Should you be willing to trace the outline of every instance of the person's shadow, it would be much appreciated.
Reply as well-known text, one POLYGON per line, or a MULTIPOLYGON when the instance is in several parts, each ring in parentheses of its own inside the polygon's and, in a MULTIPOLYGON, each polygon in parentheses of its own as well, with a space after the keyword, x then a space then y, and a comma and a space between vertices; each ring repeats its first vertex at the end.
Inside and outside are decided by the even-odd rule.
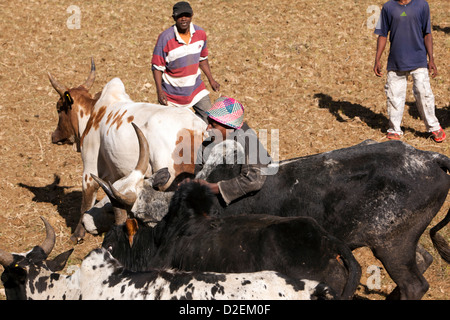
POLYGON ((445 34, 449 34, 450 32, 450 27, 442 27, 438 25, 435 25, 431 28, 435 31, 437 31, 444 32, 445 34))
MULTIPOLYGON (((336 120, 340 122, 346 122, 357 117, 373 129, 386 133, 389 124, 389 120, 386 115, 372 111, 367 107, 360 104, 351 103, 347 101, 335 100, 329 95, 322 93, 315 93, 314 98, 318 99, 318 107, 324 109, 328 109, 331 114, 336 117, 336 120), (341 115, 345 115, 346 119, 341 115)), ((449 126, 450 120, 450 104, 442 108, 436 108, 436 115, 443 129, 449 126)), ((405 114, 406 113, 415 118, 421 118, 414 102, 406 102, 405 114)), ((430 134, 424 131, 419 131, 414 128, 402 126, 404 131, 413 133, 416 136, 424 138, 428 138, 430 134)), ((423 126, 420 130, 425 130, 423 126)))
MULTIPOLYGON (((440 124, 443 129, 447 128, 450 124, 450 103, 449 105, 442 107, 443 108, 437 107, 435 110, 436 117, 438 118, 440 124)), ((421 118, 415 102, 406 102, 406 104, 409 108, 408 109, 408 114, 412 117, 417 119, 421 118)))
POLYGON ((37 187, 21 183, 17 183, 19 187, 25 188, 32 192, 34 196, 31 201, 38 202, 50 203, 56 207, 58 212, 66 221, 66 226, 70 227, 72 232, 75 230, 80 218, 81 203, 82 195, 81 191, 73 191, 66 194, 65 189, 72 188, 68 186, 59 186, 60 178, 57 174, 54 174, 53 182, 43 187, 37 187))

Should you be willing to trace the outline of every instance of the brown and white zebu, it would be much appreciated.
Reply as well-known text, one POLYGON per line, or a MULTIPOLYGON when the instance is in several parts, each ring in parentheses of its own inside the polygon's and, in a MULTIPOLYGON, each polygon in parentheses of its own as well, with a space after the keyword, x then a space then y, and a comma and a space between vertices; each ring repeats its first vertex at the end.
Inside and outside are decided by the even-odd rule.
MULTIPOLYGON (((52 136, 52 144, 75 144, 82 157, 83 164, 81 218, 84 212, 94 205, 99 185, 92 179, 91 174, 95 174, 103 179, 113 182, 130 173, 135 167, 138 156, 138 145, 131 122, 135 123, 143 132, 149 144, 150 150, 149 165, 145 176, 167 166, 173 178, 184 172, 189 172, 193 173, 196 151, 201 142, 207 125, 189 109, 171 107, 147 103, 137 103, 131 100, 125 90, 124 83, 118 78, 114 78, 105 85, 102 91, 93 96, 88 92, 94 83, 95 75, 95 62, 91 58, 91 71, 85 83, 78 87, 69 88, 61 84, 49 73, 50 82, 61 98, 57 101, 57 109, 59 118, 57 127, 52 136)), ((72 236, 71 241, 79 241, 85 236, 85 230, 80 220, 72 236)), ((173 182, 170 181, 160 189, 164 190, 173 182)))

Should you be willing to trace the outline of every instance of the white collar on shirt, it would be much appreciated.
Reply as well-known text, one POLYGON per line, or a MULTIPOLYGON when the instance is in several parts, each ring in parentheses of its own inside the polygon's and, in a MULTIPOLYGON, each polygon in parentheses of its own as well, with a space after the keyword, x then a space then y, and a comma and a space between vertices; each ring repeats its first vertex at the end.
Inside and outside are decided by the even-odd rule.
MULTIPOLYGON (((173 26, 175 32, 176 40, 180 43, 184 43, 186 44, 182 38, 181 38, 177 29, 176 25, 173 26)), ((196 31, 192 22, 190 24, 190 35, 192 39, 193 35, 196 31)))

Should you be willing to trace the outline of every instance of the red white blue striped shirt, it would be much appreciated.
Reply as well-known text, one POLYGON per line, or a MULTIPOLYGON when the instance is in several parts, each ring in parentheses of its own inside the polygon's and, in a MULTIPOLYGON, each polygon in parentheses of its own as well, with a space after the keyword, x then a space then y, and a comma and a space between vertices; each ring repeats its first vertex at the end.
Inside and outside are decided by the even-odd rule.
POLYGON ((208 53, 206 35, 205 31, 201 28, 191 23, 190 28, 191 39, 187 45, 180 36, 175 25, 162 32, 159 36, 153 53, 152 62, 152 70, 156 69, 163 72, 162 79, 162 87, 167 97, 169 103, 178 107, 190 107, 209 94, 201 78, 201 72, 199 68, 199 62, 208 58, 208 53))

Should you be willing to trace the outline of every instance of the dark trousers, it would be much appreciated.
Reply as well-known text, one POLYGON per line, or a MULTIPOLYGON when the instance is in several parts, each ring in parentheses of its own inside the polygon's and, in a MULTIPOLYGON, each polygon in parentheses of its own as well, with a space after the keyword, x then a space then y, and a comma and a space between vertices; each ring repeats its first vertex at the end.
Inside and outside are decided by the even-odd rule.
POLYGON ((208 123, 207 117, 208 117, 207 113, 205 112, 211 108, 211 102, 209 96, 210 95, 207 95, 200 100, 194 105, 192 107, 194 110, 196 115, 202 119, 205 123, 208 123))

